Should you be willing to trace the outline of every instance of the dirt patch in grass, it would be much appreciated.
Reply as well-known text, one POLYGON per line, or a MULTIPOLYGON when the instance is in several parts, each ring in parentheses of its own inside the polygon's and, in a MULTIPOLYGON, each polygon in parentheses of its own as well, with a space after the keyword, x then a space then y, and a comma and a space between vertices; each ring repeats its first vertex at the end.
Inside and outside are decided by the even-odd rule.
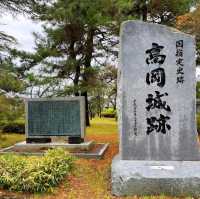
MULTIPOLYGON (((49 195, 41 196, 49 199, 65 199, 63 198, 70 199, 102 199, 117 198, 110 195, 110 167, 113 156, 118 153, 118 143, 115 144, 111 144, 108 149, 103 159, 101 160, 94 160, 78 159, 76 162, 76 169, 71 176, 68 177, 68 182, 63 182, 60 186, 54 193, 49 195)), ((111 139, 116 141, 118 135, 109 135, 105 140, 111 139)), ((95 142, 96 141, 102 142, 102 139, 98 140, 95 135, 95 142)), ((92 135, 90 139, 94 139, 92 135)))

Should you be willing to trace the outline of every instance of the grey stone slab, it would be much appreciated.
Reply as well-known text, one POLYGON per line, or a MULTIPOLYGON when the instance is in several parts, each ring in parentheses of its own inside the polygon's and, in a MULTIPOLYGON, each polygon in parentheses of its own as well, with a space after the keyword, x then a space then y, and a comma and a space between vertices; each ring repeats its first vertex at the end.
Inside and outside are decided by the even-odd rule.
POLYGON ((26 148, 30 147, 28 148, 39 148, 44 147, 46 148, 61 147, 68 149, 82 149, 89 150, 94 143, 94 141, 82 142, 84 143, 76 144, 62 143, 58 142, 44 143, 26 143, 26 141, 21 142, 17 143, 13 146, 17 147, 26 148))
POLYGON ((100 150, 96 152, 86 153, 82 152, 84 153, 76 153, 72 154, 74 155, 81 158, 92 159, 98 159, 98 160, 102 159, 105 153, 109 146, 108 142, 107 144, 100 143, 102 144, 100 145, 102 145, 100 150))
POLYGON ((195 38, 171 28, 162 25, 146 23, 138 21, 128 21, 122 24, 121 31, 120 60, 118 78, 118 107, 120 140, 120 157, 124 160, 200 160, 199 147, 197 141, 197 134, 195 116, 196 111, 195 64, 195 38), (152 125, 148 124, 147 119, 152 125))
MULTIPOLYGON (((37 150, 44 148, 50 148, 63 147, 63 145, 54 145, 53 147, 49 145, 47 146, 34 146, 33 148, 30 143, 28 147, 27 148, 25 144, 22 143, 18 145, 9 146, 11 147, 4 148, 0 150, 0 154, 10 154, 33 156, 41 156, 45 154, 45 152, 46 151, 42 150, 39 152, 35 152, 25 151, 28 149, 39 149, 37 150), (24 150, 17 151, 16 152, 16 147, 18 147, 24 150)), ((98 160, 103 158, 105 153, 109 146, 109 145, 107 142, 106 144, 102 143, 96 143, 100 146, 98 150, 94 151, 92 151, 88 150, 92 147, 92 145, 88 146, 90 148, 83 148, 85 149, 81 152, 71 152, 70 151, 71 155, 73 155, 80 158, 91 159, 98 159, 98 160)), ((64 148, 71 149, 73 149, 71 148, 67 148, 65 145, 64 148)), ((80 149, 81 148, 77 148, 75 149, 80 149)), ((76 148, 73 148, 74 149, 76 148)))
POLYGON ((119 156, 116 156, 112 163, 112 169, 111 173, 112 177, 112 193, 115 195, 120 196, 141 195, 139 196, 150 195, 158 195, 181 196, 185 196, 200 197, 200 165, 199 161, 148 161, 126 160, 121 160, 119 156))

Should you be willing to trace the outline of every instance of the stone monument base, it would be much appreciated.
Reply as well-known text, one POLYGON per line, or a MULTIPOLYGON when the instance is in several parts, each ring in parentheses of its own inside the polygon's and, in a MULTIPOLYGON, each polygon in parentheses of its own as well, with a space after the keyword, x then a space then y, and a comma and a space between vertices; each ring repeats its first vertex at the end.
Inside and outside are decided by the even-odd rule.
POLYGON ((77 157, 89 159, 101 159, 103 158, 105 153, 108 148, 109 144, 107 143, 96 143, 93 141, 89 141, 79 144, 73 144, 57 142, 45 143, 28 143, 24 142, 17 143, 14 145, 10 146, 6 148, 0 149, 0 155, 2 154, 6 154, 10 153, 20 155, 30 155, 39 156, 44 155, 47 151, 49 149, 55 148, 59 148, 59 147, 63 148, 67 151, 72 155, 77 157))
POLYGON ((200 197, 200 161, 148 161, 126 160, 120 160, 119 156, 116 156, 113 160, 112 165, 112 169, 111 173, 112 177, 112 194, 119 196, 127 196, 136 195, 140 196, 149 195, 158 195, 181 196, 185 196, 200 197))
POLYGON ((68 149, 74 149, 89 150, 92 146, 94 143, 94 141, 89 141, 78 144, 62 143, 58 142, 44 143, 28 143, 24 141, 22 142, 16 143, 15 146, 19 148, 21 147, 22 148, 39 148, 43 147, 50 148, 62 147, 68 149))

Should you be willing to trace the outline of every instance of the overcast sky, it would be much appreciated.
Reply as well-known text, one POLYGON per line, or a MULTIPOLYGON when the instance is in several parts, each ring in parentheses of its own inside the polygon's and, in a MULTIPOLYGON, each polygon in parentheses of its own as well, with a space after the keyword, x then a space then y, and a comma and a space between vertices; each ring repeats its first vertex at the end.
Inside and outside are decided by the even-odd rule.
POLYGON ((14 16, 8 14, 1 17, 0 18, 0 31, 4 31, 4 32, 13 36, 17 39, 18 43, 17 47, 24 50, 29 51, 33 51, 34 47, 34 38, 32 34, 34 32, 41 32, 42 28, 41 29, 41 24, 34 22, 26 17, 22 15, 14 16))
MULTIPOLYGON (((12 15, 8 14, 7 15, 1 16, 0 19, 0 31, 4 31, 8 34, 12 35, 13 36, 17 39, 18 43, 17 47, 20 49, 27 51, 34 51, 34 38, 32 34, 34 32, 42 32, 42 28, 40 23, 33 22, 33 21, 22 15, 20 15, 13 17, 12 15)), ((197 68, 197 77, 200 82, 200 68, 197 68)))

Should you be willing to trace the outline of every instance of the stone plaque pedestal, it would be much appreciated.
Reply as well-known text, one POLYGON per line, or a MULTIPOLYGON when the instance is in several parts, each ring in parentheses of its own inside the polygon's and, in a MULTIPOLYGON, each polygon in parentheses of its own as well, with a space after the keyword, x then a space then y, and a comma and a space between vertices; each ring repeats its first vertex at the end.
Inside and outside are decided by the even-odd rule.
POLYGON ((125 196, 136 195, 140 196, 149 195, 162 195, 179 196, 183 196, 200 197, 200 161, 148 161, 126 160, 120 160, 119 156, 117 156, 113 159, 112 166, 112 194, 119 196, 125 196))

